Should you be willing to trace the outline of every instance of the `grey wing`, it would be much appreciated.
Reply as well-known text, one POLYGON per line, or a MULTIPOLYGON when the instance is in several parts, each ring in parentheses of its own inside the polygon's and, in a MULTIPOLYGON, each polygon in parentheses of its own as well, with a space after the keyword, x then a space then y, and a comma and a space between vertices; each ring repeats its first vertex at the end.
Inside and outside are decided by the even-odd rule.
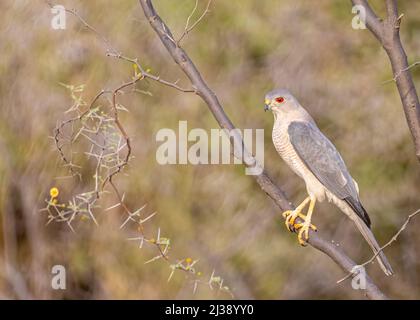
POLYGON ((293 147, 300 158, 320 182, 332 193, 340 199, 346 201, 367 225, 370 226, 370 220, 365 210, 361 204, 359 199, 357 190, 353 180, 349 173, 341 156, 334 146, 322 133, 314 124, 307 122, 303 122, 295 121, 290 124, 288 128, 289 138, 293 147))

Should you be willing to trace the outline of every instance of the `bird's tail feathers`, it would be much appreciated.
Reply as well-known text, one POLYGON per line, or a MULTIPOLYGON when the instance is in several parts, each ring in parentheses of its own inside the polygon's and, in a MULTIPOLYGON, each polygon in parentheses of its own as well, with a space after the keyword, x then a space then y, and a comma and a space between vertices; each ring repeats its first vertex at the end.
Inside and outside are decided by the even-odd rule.
POLYGON ((366 224, 370 229, 371 223, 371 222, 368 214, 362 205, 359 199, 355 199, 354 197, 348 197, 344 199, 344 200, 352 209, 366 224))
POLYGON ((385 255, 380 249, 380 247, 375 238, 371 230, 370 229, 361 218, 357 215, 353 219, 358 229, 361 233, 370 246, 374 253, 377 254, 376 258, 381 268, 384 272, 385 274, 389 276, 393 274, 394 273, 392 268, 385 255))

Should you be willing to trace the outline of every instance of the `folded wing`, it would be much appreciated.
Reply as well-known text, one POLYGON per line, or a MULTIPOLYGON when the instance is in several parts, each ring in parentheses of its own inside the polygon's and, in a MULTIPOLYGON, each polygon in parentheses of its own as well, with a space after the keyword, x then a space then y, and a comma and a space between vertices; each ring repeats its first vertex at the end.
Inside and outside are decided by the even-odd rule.
POLYGON ((319 181, 333 194, 340 199, 345 201, 362 220, 370 227, 370 220, 367 213, 361 204, 356 187, 341 156, 334 146, 313 123, 308 122, 294 121, 288 126, 289 139, 294 149, 300 158, 319 181))

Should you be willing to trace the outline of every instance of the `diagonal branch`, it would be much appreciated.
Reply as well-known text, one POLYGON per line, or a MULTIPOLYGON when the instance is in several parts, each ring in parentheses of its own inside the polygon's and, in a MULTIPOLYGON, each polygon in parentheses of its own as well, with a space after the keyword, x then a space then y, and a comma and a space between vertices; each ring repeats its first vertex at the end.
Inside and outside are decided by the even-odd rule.
MULTIPOLYGON (((154 8, 151 0, 139 0, 145 16, 148 20, 162 43, 166 48, 173 59, 190 80, 195 91, 205 102, 222 129, 231 130, 235 128, 231 121, 225 113, 223 108, 214 92, 210 89, 195 65, 184 50, 174 41, 170 30, 157 13, 154 8)), ((312 232, 309 239, 309 244, 313 247, 327 255, 346 272, 350 272, 356 265, 342 250, 330 242, 324 239, 318 234, 312 232)), ((262 174, 253 176, 263 191, 283 210, 288 210, 293 209, 293 205, 286 197, 283 191, 276 185, 268 174, 264 171, 262 174)), ((388 299, 369 277, 366 278, 366 294, 369 299, 388 299)), ((244 147, 241 138, 238 138, 242 144, 245 166, 249 167, 253 167, 258 164, 256 160, 244 147)))
POLYGON ((403 15, 398 15, 397 0, 385 0, 387 16, 385 20, 380 20, 373 11, 366 0, 351 0, 354 5, 362 5, 366 11, 366 24, 369 29, 382 45, 389 58, 394 76, 393 79, 396 83, 408 125, 413 139, 416 156, 420 162, 420 105, 418 95, 410 71, 411 66, 409 66, 406 54, 401 41, 399 32, 401 22, 403 15))

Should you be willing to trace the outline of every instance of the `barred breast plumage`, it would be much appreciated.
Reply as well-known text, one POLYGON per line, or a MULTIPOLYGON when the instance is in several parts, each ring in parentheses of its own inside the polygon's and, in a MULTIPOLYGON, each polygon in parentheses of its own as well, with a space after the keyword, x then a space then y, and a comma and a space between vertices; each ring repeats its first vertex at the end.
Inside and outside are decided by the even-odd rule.
POLYGON ((324 201, 326 195, 325 188, 305 165, 299 157, 292 145, 289 139, 289 135, 287 133, 289 123, 276 120, 273 127, 272 138, 274 146, 276 150, 282 158, 295 173, 305 181, 307 190, 308 193, 316 197, 319 202, 324 201))
POLYGON ((299 158, 297 154, 294 150, 289 140, 287 132, 287 124, 283 125, 280 121, 276 121, 273 127, 272 137, 274 145, 276 150, 283 159, 290 167, 294 172, 302 178, 304 177, 304 172, 306 168, 304 166, 302 162, 299 158))

